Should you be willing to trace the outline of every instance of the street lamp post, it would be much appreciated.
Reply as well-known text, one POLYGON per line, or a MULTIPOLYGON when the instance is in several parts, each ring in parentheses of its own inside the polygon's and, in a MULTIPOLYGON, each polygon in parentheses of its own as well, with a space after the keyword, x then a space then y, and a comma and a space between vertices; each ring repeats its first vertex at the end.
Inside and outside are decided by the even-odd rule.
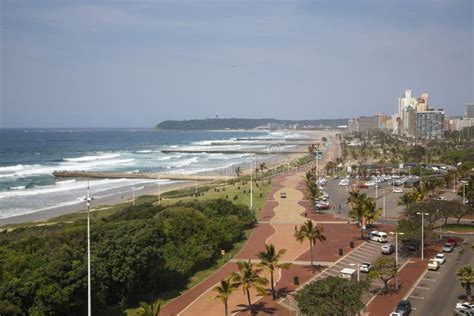
POLYGON ((88 180, 87 187, 87 192, 85 200, 86 201, 87 211, 87 271, 88 293, 88 316, 91 316, 91 266, 90 245, 90 207, 91 201, 94 199, 90 195, 89 181, 88 180))
POLYGON ((399 287, 398 280, 398 268, 399 264, 398 249, 398 235, 404 235, 404 233, 399 232, 395 231, 390 233, 395 235, 395 251, 396 253, 395 258, 396 262, 397 272, 395 279, 396 283, 396 286, 397 292, 399 287))
POLYGON ((387 217, 386 216, 386 210, 385 195, 383 190, 383 218, 387 217))
POLYGON ((426 215, 430 215, 427 213, 418 212, 415 214, 420 215, 421 215, 422 219, 422 226, 421 243, 422 251, 421 255, 421 259, 424 260, 424 216, 426 215))
POLYGON ((135 206, 135 188, 133 185, 132 190, 132 205, 135 206))

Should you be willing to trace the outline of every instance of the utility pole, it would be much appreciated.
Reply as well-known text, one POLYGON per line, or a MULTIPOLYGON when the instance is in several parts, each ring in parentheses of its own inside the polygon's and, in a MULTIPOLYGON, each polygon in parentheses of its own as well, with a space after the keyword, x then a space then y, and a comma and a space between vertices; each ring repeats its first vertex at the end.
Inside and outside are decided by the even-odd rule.
POLYGON ((424 215, 430 215, 427 213, 416 212, 418 213, 415 213, 422 216, 422 225, 421 248, 422 248, 421 259, 424 260, 424 215))
MULTIPOLYGON (((253 158, 251 162, 251 166, 250 185, 250 208, 253 212, 253 168, 254 170, 253 162, 253 158)), ((254 158, 255 160, 255 157, 254 158)))
POLYGON ((91 200, 94 200, 93 199, 90 195, 89 180, 87 180, 87 192, 85 200, 86 201, 87 211, 87 269, 88 295, 88 316, 91 316, 91 266, 90 245, 90 208, 91 200))
POLYGON ((385 195, 383 190, 383 218, 387 217, 386 216, 386 210, 385 195))

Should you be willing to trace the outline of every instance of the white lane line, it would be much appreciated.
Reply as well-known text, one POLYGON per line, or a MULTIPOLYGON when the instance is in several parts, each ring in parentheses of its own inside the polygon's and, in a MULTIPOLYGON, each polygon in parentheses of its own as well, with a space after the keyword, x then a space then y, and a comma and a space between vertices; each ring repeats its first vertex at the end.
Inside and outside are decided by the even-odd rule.
POLYGON ((428 271, 429 273, 440 274, 440 272, 438 271, 428 271))
POLYGON ((434 282, 437 280, 434 279, 424 278, 423 281, 429 281, 434 282))
POLYGON ((408 297, 412 298, 419 299, 423 300, 425 298, 418 296, 411 295, 408 297))
POLYGON ((430 288, 422 286, 416 286, 416 288, 427 290, 430 290, 430 288))

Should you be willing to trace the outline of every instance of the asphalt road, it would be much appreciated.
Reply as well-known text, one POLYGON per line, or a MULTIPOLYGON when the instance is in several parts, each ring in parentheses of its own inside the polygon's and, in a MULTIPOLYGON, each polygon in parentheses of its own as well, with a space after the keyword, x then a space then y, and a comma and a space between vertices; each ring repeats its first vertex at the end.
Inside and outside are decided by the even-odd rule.
POLYGON ((474 265, 474 255, 470 247, 472 239, 465 244, 460 245, 451 253, 447 255, 447 262, 437 271, 428 271, 411 293, 408 298, 412 304, 413 310, 412 315, 453 315, 453 309, 456 303, 461 299, 465 298, 465 291, 462 287, 460 282, 456 278, 455 274, 459 267, 468 264, 474 265))

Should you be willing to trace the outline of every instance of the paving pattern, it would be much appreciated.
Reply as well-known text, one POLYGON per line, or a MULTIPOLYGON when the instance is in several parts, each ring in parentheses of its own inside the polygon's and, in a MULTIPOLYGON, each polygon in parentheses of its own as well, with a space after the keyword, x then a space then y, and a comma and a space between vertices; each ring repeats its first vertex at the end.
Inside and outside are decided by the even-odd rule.
MULTIPOLYGON (((162 307, 161 315, 223 315, 223 305, 221 301, 212 299, 214 295, 212 289, 218 282, 237 270, 236 260, 256 260, 256 253, 264 250, 265 244, 274 244, 277 251, 282 248, 287 250, 282 259, 286 261, 295 263, 290 270, 276 271, 275 276, 276 286, 279 296, 283 297, 315 277, 329 265, 332 267, 325 272, 329 275, 352 260, 361 260, 365 257, 377 252, 372 244, 361 241, 359 228, 330 214, 319 214, 312 210, 310 202, 305 199, 305 170, 299 170, 276 176, 272 178, 272 189, 261 211, 258 224, 244 247, 233 259, 212 275, 182 295, 162 307), (321 243, 317 243, 314 248, 314 259, 317 267, 313 270, 308 263, 310 259, 309 242, 305 241, 301 243, 295 240, 294 235, 295 226, 299 227, 308 219, 322 225, 328 241, 321 243), (352 241, 357 249, 351 255, 343 258, 339 254, 340 247, 345 255, 355 249, 349 247, 352 241), (281 192, 286 193, 286 198, 281 198, 281 192), (297 278, 299 284, 295 284, 295 278, 297 278)), ((264 297, 258 296, 252 290, 251 297, 254 307, 254 312, 263 314, 290 315, 289 311, 268 295, 264 297)), ((247 299, 240 288, 230 296, 228 304, 229 310, 232 314, 244 313, 248 314, 247 305, 247 299)))

